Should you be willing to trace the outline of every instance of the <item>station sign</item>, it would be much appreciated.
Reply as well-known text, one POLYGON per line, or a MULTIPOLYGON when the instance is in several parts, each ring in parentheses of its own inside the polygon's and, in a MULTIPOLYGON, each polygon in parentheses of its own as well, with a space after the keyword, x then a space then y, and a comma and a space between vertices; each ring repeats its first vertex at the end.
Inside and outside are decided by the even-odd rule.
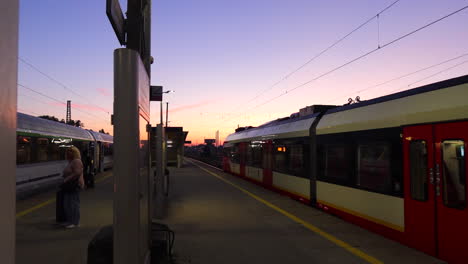
POLYGON ((125 19, 122 10, 120 6, 119 0, 106 0, 106 11, 107 17, 108 17, 121 46, 126 44, 125 35, 125 29, 124 25, 125 23, 125 19))
POLYGON ((163 95, 163 86, 151 86, 150 89, 150 101, 162 101, 163 95))

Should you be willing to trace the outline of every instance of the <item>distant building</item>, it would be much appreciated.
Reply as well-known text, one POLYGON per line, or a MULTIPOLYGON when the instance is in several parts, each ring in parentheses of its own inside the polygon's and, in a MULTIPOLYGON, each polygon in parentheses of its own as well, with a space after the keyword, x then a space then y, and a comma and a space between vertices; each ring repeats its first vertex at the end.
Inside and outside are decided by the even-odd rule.
POLYGON ((204 142, 205 144, 210 145, 215 144, 216 140, 214 139, 205 139, 204 142))
POLYGON ((165 127, 166 145, 166 157, 167 165, 176 165, 179 169, 182 165, 184 154, 184 144, 188 133, 187 131, 183 131, 183 127, 165 127))

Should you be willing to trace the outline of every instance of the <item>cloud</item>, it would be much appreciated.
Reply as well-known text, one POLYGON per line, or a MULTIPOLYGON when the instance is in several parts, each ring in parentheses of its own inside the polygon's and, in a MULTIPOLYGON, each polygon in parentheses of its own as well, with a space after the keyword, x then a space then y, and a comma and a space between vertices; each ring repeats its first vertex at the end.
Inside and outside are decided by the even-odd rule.
POLYGON ((212 103, 215 100, 207 100, 195 104, 185 105, 178 107, 172 108, 174 109, 169 108, 169 112, 172 113, 178 112, 191 109, 205 106, 212 103))
POLYGON ((111 97, 112 95, 110 91, 108 90, 110 89, 102 88, 97 88, 96 90, 102 95, 104 96, 111 97))

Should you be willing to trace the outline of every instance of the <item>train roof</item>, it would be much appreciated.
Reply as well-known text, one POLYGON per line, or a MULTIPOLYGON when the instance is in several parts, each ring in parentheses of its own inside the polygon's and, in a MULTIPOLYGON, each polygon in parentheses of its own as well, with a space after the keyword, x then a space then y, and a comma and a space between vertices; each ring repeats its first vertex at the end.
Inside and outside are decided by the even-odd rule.
POLYGON ((446 121, 460 120, 468 118, 468 104, 467 100, 468 90, 468 75, 463 76, 431 84, 405 91, 350 105, 329 109, 321 119, 316 130, 317 134, 325 134, 394 127, 398 127, 413 124, 419 124, 446 121))
POLYGON ((97 141, 109 143, 113 143, 113 136, 106 134, 98 132, 92 131, 93 130, 88 130, 88 132, 90 132, 95 139, 97 141))
POLYGON ((267 123, 258 127, 252 128, 247 129, 242 131, 231 134, 225 139, 226 144, 240 142, 247 140, 259 140, 276 139, 296 137, 303 137, 309 135, 309 130, 316 119, 319 113, 315 113, 313 114, 301 117, 284 119, 280 119, 273 121, 267 123))
POLYGON ((83 129, 69 125, 58 122, 36 117, 21 113, 17 112, 17 132, 21 132, 31 134, 36 134, 45 136, 64 137, 83 140, 94 140, 90 133, 83 129))

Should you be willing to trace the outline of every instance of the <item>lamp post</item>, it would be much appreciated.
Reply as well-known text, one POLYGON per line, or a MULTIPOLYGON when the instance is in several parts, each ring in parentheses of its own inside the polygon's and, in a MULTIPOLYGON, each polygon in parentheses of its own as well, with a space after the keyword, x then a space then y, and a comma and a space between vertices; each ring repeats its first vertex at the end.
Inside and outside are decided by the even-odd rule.
POLYGON ((169 102, 166 102, 166 129, 168 126, 168 106, 169 102))
MULTIPOLYGON (((161 92, 160 110, 160 123, 162 127, 163 125, 163 109, 162 94, 167 93, 165 94, 174 92, 176 91, 170 90, 167 91, 165 91, 161 92)), ((167 117, 167 114, 166 115, 167 117)))
POLYGON ((156 158, 155 178, 154 187, 156 196, 155 197, 155 209, 154 217, 157 219, 163 219, 166 214, 165 199, 164 192, 165 194, 165 168, 166 166, 165 161, 164 146, 165 144, 163 120, 163 94, 166 94, 174 92, 173 90, 163 91, 163 86, 153 86, 154 88, 152 95, 154 95, 153 101, 160 101, 160 123, 156 129, 155 143, 156 151, 155 150, 156 158))

